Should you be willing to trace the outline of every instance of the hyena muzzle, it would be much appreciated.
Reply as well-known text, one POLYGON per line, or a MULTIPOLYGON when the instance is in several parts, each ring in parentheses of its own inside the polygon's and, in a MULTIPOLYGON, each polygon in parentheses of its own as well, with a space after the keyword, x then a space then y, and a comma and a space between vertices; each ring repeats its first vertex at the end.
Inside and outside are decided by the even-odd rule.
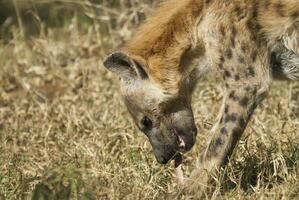
POLYGON ((192 112, 190 92, 183 90, 185 92, 180 95, 173 97, 162 92, 155 83, 152 82, 144 68, 141 64, 134 60, 124 53, 118 52, 108 57, 104 64, 108 69, 116 73, 120 76, 121 88, 123 98, 129 112, 134 120, 136 125, 148 138, 152 146, 156 158, 159 163, 165 164, 174 157, 179 152, 185 152, 190 150, 194 146, 197 131, 192 112))

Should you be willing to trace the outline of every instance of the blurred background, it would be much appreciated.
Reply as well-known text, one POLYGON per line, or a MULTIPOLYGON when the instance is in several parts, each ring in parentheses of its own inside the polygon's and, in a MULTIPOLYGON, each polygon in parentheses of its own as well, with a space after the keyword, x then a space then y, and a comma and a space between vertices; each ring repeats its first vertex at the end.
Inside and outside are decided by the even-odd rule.
POLYGON ((101 37, 105 45, 111 45, 109 39, 105 39, 106 36, 115 37, 120 40, 118 43, 130 37, 132 28, 137 27, 145 18, 146 14, 150 9, 153 4, 153 0, 0 0, 0 26, 1 24, 0 38, 6 42, 14 37, 14 30, 18 28, 18 35, 26 38, 43 36, 47 34, 50 28, 52 30, 64 29, 66 31, 71 28, 77 31, 85 32, 92 28, 96 30, 101 37))

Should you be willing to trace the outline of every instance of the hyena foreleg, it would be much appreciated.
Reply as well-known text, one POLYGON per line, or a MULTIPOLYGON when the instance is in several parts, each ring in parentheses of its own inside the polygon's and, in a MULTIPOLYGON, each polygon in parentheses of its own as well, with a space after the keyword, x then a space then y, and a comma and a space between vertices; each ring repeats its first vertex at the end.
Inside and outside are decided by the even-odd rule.
POLYGON ((205 185, 209 185, 209 181, 213 175, 215 175, 221 166, 225 165, 232 153, 236 145, 243 133, 249 120, 258 104, 263 100, 267 92, 268 88, 267 86, 257 85, 249 85, 236 85, 230 89, 227 89, 225 93, 222 107, 220 111, 219 119, 212 131, 213 134, 205 150, 200 157, 198 168, 194 170, 193 174, 186 184, 187 190, 191 190, 192 192, 197 191, 205 185))

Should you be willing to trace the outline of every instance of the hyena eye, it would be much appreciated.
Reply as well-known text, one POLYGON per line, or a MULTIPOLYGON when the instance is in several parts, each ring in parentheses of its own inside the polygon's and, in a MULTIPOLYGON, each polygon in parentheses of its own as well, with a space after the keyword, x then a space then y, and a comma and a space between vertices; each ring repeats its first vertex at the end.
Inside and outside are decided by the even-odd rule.
POLYGON ((149 119, 146 115, 141 121, 141 123, 144 128, 144 129, 148 130, 152 129, 153 125, 153 123, 151 119, 149 119))

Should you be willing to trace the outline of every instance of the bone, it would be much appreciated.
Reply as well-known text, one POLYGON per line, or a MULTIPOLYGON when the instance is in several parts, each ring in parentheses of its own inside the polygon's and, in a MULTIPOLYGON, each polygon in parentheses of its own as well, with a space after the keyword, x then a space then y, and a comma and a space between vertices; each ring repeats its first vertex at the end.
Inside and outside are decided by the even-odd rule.
POLYGON ((184 187, 185 182, 184 180, 184 176, 182 168, 182 163, 183 159, 181 154, 177 154, 175 158, 175 163, 174 161, 175 167, 175 178, 178 185, 182 190, 184 187))

